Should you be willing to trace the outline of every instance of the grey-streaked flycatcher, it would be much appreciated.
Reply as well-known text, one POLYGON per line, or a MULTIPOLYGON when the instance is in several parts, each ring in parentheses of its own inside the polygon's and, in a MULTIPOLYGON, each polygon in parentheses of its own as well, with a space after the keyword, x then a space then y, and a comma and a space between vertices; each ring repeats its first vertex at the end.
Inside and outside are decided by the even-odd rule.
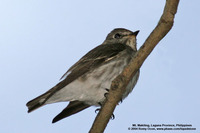
MULTIPOLYGON (((135 54, 137 50, 136 45, 136 37, 139 31, 133 32, 129 30, 121 28, 117 28, 110 32, 103 43, 90 51, 85 55, 66 72, 61 78, 63 80, 56 85, 48 91, 32 100, 27 103, 28 113, 44 105, 58 102, 69 101, 68 106, 59 114, 54 118, 52 122, 54 123, 64 118, 74 114, 87 108, 91 106, 100 106, 106 98, 104 93, 108 93, 111 86, 112 81, 123 71, 124 67, 128 64, 135 54)), ((122 98, 123 100, 131 92, 135 85, 138 79, 139 75, 139 69, 129 83, 124 94, 122 98)))

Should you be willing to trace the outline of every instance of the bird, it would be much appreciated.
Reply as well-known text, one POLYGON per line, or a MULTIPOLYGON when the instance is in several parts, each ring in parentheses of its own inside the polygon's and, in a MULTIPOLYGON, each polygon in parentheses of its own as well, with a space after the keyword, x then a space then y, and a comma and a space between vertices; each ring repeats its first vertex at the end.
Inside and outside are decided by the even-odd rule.
MULTIPOLYGON (((136 37, 140 31, 138 30, 134 32, 124 28, 116 28, 110 32, 107 36, 105 40, 102 44, 96 47, 83 56, 80 60, 70 67, 66 73, 61 77, 61 81, 49 90, 43 94, 35 98, 27 103, 26 105, 28 108, 28 113, 29 113, 45 105, 60 102, 69 102, 66 108, 65 108, 51 121, 54 123, 60 120, 70 116, 92 106, 101 106, 106 98, 105 94, 109 93, 112 81, 119 75, 131 60, 137 52, 137 48, 136 37)), ((126 90, 122 97, 122 100, 127 97, 130 92, 132 91, 138 80, 139 76, 139 69, 129 82, 126 88, 126 90)))

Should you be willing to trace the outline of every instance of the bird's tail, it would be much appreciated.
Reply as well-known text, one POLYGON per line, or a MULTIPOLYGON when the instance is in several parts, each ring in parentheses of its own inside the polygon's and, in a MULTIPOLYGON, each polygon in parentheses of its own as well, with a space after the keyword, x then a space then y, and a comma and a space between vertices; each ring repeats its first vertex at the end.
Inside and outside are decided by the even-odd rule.
POLYGON ((28 102, 26 105, 28 108, 28 113, 29 113, 38 108, 44 105, 45 102, 47 97, 51 94, 49 91, 43 94, 28 102))
POLYGON ((79 101, 71 101, 66 108, 53 119, 52 123, 54 123, 64 118, 79 112, 91 106, 89 105, 79 101))

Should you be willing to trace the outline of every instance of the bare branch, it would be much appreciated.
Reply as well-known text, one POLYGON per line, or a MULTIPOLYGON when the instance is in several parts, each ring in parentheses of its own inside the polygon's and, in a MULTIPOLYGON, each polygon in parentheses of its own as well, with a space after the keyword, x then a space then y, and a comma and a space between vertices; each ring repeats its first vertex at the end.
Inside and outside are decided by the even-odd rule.
POLYGON ((120 100, 123 94, 128 83, 133 76, 139 68, 140 68, 144 61, 152 51, 161 39, 169 32, 172 27, 174 22, 174 18, 177 11, 179 0, 166 0, 166 2, 164 10, 162 15, 156 27, 149 36, 144 43, 140 48, 134 57, 129 64, 123 71, 122 73, 113 80, 107 99, 98 114, 90 130, 90 133, 101 133, 104 131, 107 124, 110 119, 113 112, 116 106, 120 100))

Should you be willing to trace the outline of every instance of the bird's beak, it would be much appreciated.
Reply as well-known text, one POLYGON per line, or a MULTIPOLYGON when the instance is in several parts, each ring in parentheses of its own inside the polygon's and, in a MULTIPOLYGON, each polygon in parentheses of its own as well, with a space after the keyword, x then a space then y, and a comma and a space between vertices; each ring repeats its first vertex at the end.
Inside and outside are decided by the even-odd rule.
POLYGON ((127 36, 129 37, 127 38, 135 38, 139 32, 139 30, 136 31, 131 34, 127 36))
POLYGON ((131 34, 136 36, 137 36, 137 35, 139 32, 139 30, 136 31, 131 34))

